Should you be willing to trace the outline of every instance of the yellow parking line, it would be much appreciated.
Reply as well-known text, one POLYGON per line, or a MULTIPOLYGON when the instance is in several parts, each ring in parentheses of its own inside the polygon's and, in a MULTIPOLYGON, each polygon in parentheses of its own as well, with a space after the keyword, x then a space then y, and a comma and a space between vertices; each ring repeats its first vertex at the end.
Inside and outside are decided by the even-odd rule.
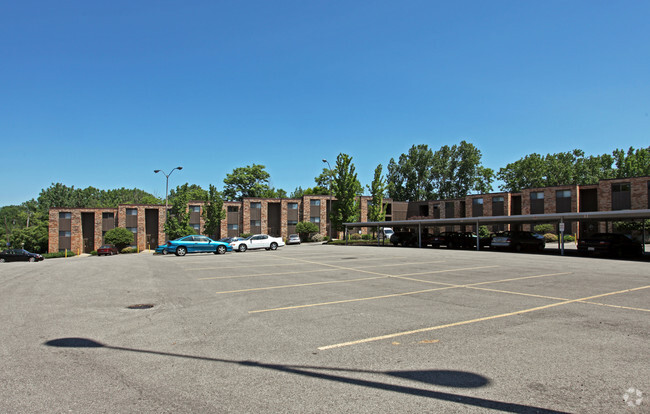
POLYGON ((646 312, 650 312, 650 309, 639 308, 633 307, 619 306, 621 305, 606 304, 597 302, 585 301, 581 301, 582 303, 589 304, 597 305, 601 306, 610 307, 629 310, 641 311, 646 312))
POLYGON ((299 287, 319 285, 328 284, 343 283, 347 283, 370 280, 378 279, 382 279, 389 278, 386 276, 373 276, 375 277, 370 277, 354 279, 327 281, 308 283, 288 285, 272 286, 270 287, 254 288, 226 291, 220 291, 215 294, 220 294, 235 293, 256 291, 276 289, 287 288, 299 287))
POLYGON ((297 274, 311 273, 324 272, 330 272, 336 269, 316 269, 318 270, 300 271, 287 272, 271 273, 258 274, 240 275, 235 275, 225 276, 211 277, 199 278, 196 280, 211 280, 224 279, 247 278, 253 277, 272 276, 284 275, 297 274))
POLYGON ((479 318, 431 327, 396 333, 358 340, 342 343, 319 347, 318 350, 326 350, 376 341, 425 332, 464 325, 501 318, 523 314, 551 308, 577 302, 582 302, 598 298, 624 293, 650 288, 650 285, 640 287, 596 295, 577 299, 569 300, 542 306, 496 315, 479 318))
MULTIPOLYGON (((285 264, 275 264, 253 265, 236 266, 214 267, 191 268, 187 271, 212 270, 237 269, 246 269, 258 267, 265 267, 290 266, 294 267, 303 265, 306 263, 289 263, 285 264)), ((368 267, 393 267, 407 265, 411 266, 418 265, 441 263, 446 262, 443 260, 439 260, 435 261, 431 261, 415 263, 410 262, 408 263, 395 263, 376 265, 371 265, 368 267)), ((335 266, 325 263, 311 262, 308 264, 318 264, 322 266, 329 266, 327 267, 335 266)), ((353 268, 343 267, 343 269, 348 269, 355 270, 359 268, 353 268)))

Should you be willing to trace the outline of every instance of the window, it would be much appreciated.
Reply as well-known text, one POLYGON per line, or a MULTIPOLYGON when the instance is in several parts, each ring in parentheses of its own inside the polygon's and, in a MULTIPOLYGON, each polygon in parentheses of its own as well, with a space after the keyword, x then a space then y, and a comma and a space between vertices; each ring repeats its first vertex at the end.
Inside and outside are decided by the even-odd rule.
POLYGON ((532 192, 530 195, 531 200, 543 200, 544 198, 544 193, 542 192, 532 192))
POLYGON ((484 202, 483 198, 476 198, 472 199, 472 216, 475 217, 483 216, 483 202, 484 202))
POLYGON ((71 231, 59 231, 59 237, 71 237, 71 231))
POLYGON ((102 214, 102 218, 105 219, 114 219, 114 213, 110 212, 103 212, 102 214))
POLYGON ((557 190, 556 193, 556 212, 558 213, 571 212, 571 190, 557 190))
POLYGON ((616 210, 631 209, 631 187, 630 183, 618 183, 616 184, 612 184, 612 195, 611 199, 612 205, 612 210, 616 210))
POLYGON ((59 215, 59 219, 71 219, 71 213, 69 212, 60 212, 59 215))
POLYGON ((261 220, 251 220, 250 223, 251 226, 254 227, 260 227, 261 225, 261 220))
POLYGON ((233 213, 237 213, 239 211, 239 207, 237 206, 228 206, 227 209, 227 211, 233 213))
POLYGON ((127 208, 126 211, 126 215, 133 216, 137 216, 137 209, 131 208, 127 208))
POLYGON ((315 223, 320 223, 320 217, 310 217, 310 222, 315 223))
POLYGON ((544 214, 544 192, 530 192, 530 214, 544 214))
POLYGON ((321 204, 320 205, 320 200, 316 199, 312 199, 311 201, 310 199, 310 205, 313 206, 320 206, 321 204))
POLYGON ((570 198, 571 196, 571 190, 558 190, 556 194, 556 197, 559 198, 570 198))
POLYGON ((135 234, 137 233, 137 227, 127 227, 126 229, 130 231, 135 234))
POLYGON ((493 203, 504 202, 504 197, 502 196, 497 196, 492 198, 493 203))
POLYGON ((192 205, 190 206, 189 207, 189 212, 198 213, 200 213, 200 206, 192 205))
POLYGON ((261 209, 261 202, 253 202, 250 204, 250 208, 253 209, 261 209))
POLYGON ((298 208, 298 203, 288 203, 288 209, 291 210, 297 210, 298 208))
POLYGON ((227 228, 229 229, 227 230, 238 230, 238 224, 228 224, 227 228))
POLYGON ((297 225, 298 221, 296 220, 288 220, 286 225, 293 226, 297 225))
POLYGON ((196 232, 200 231, 200 224, 191 224, 192 228, 196 231, 198 231, 196 232))

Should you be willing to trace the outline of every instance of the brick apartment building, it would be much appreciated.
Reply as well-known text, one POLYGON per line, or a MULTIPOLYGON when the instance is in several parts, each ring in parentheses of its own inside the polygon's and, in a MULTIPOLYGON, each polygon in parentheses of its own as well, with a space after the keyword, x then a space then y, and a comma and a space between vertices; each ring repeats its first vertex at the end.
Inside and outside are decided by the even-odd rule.
MULTIPOLYGON (((495 216, 537 215, 570 212, 583 212, 650 209, 650 177, 636 177, 623 179, 602 180, 598 184, 579 186, 562 186, 528 189, 515 193, 506 192, 475 195, 470 195, 460 199, 413 202, 399 202, 385 198, 386 222, 413 219, 432 219, 495 216)), ((153 248, 167 239, 164 233, 165 212, 163 205, 120 205, 116 208, 51 208, 49 214, 49 252, 55 252, 67 249, 77 252, 90 252, 102 245, 105 232, 119 226, 133 231, 137 247, 141 250, 153 248)), ((311 195, 296 199, 247 198, 242 201, 225 201, 226 218, 222 222, 219 234, 211 235, 216 238, 239 235, 245 233, 264 233, 285 238, 295 232, 296 224, 301 221, 309 221, 318 225, 320 234, 328 235, 331 200, 330 196, 311 195)), ((204 231, 203 201, 190 201, 188 205, 191 225, 198 234, 204 231)), ((593 222, 570 223, 565 232, 579 234, 605 230, 605 223, 593 222)), ((360 222, 368 221, 367 212, 371 197, 363 196, 359 198, 360 204, 360 222)), ((492 230, 502 230, 508 225, 495 225, 492 230)), ((456 230, 458 226, 449 226, 446 230, 456 230)))

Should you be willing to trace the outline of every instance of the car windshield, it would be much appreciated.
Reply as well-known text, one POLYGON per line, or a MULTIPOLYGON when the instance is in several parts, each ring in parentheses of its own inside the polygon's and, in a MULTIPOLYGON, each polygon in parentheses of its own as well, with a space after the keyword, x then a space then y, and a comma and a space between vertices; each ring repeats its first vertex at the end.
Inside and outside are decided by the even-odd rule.
POLYGON ((103 245, 99 248, 101 249, 105 249, 110 248, 112 247, 109 245, 103 245))
POLYGON ((254 236, 250 236, 244 239, 242 240, 249 240, 254 236))

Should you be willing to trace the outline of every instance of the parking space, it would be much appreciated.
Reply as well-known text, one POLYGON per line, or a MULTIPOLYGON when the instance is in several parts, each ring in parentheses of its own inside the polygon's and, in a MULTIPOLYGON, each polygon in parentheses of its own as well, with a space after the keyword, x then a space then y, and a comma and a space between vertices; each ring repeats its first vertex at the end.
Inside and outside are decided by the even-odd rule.
POLYGON ((514 412, 621 412, 628 408, 623 396, 630 387, 650 393, 650 269, 645 262, 440 249, 408 249, 348 246, 300 245, 274 251, 177 256, 125 255, 102 258, 80 258, 14 266, 0 277, 1 310, 14 334, 3 342, 3 354, 17 355, 15 362, 2 361, 2 380, 11 381, 24 374, 33 386, 20 392, 0 387, 2 411, 55 404, 58 412, 83 406, 47 390, 56 389, 46 381, 69 381, 79 388, 79 398, 95 398, 95 404, 109 403, 110 394, 124 388, 141 396, 117 408, 148 412, 197 410, 211 412, 271 411, 276 412, 481 412, 487 410, 514 412), (96 351, 91 346, 51 347, 47 341, 83 338, 103 345, 96 351), (112 390, 98 400, 90 384, 103 383, 112 390), (135 311, 124 308, 133 303, 152 303, 152 309, 135 311), (40 378, 35 371, 53 369, 60 378, 40 378))

